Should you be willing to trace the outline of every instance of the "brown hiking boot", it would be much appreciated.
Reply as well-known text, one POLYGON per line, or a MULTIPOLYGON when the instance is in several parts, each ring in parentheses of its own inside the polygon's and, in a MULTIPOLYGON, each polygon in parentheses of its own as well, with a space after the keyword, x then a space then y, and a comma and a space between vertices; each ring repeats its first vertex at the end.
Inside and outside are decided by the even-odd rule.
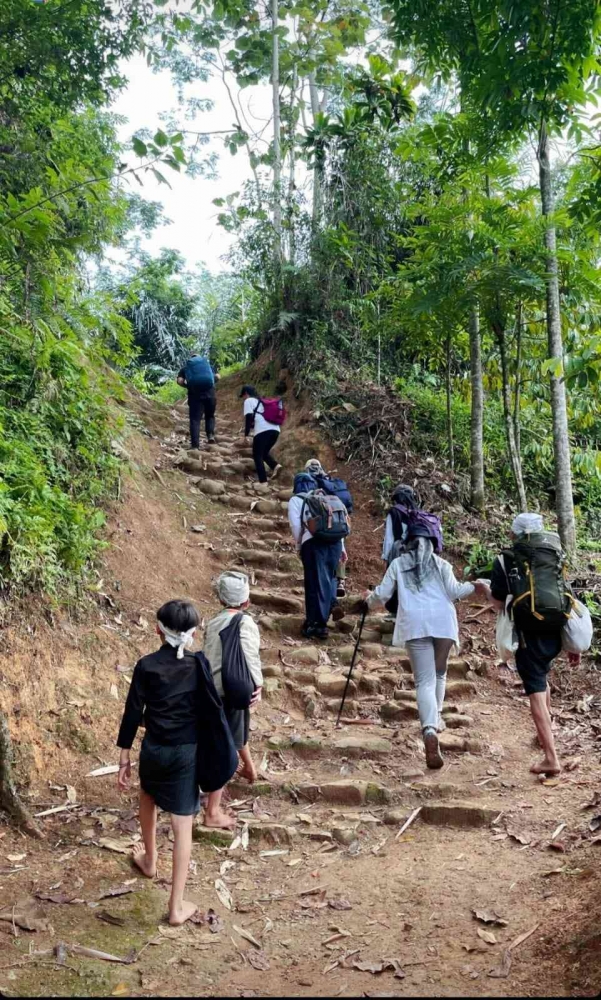
POLYGON ((436 733, 431 732, 424 736, 424 741, 426 760, 426 764, 429 769, 439 769, 443 767, 444 761, 440 751, 438 737, 436 733))
POLYGON ((337 604, 335 604, 332 610, 332 619, 337 622, 341 620, 345 617, 345 613, 344 609, 337 604))

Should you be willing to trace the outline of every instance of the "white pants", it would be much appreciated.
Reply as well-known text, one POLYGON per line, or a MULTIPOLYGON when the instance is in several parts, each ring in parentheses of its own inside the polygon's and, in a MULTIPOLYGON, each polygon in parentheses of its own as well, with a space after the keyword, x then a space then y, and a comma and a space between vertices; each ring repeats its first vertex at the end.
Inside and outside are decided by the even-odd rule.
POLYGON ((444 701, 448 658, 454 643, 451 639, 427 637, 407 641, 406 645, 414 677, 420 722, 423 730, 430 729, 437 730, 439 717, 444 701))

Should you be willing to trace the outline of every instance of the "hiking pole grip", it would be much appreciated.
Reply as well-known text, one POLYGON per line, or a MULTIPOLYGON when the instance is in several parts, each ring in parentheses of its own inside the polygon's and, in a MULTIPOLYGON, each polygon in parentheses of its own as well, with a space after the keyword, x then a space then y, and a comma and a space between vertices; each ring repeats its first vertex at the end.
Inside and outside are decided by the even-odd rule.
POLYGON ((359 646, 363 629, 367 614, 367 608, 365 608, 362 615, 359 627, 359 631, 354 650, 340 706, 336 724, 336 728, 340 727, 340 722, 343 709, 356 659, 359 646))

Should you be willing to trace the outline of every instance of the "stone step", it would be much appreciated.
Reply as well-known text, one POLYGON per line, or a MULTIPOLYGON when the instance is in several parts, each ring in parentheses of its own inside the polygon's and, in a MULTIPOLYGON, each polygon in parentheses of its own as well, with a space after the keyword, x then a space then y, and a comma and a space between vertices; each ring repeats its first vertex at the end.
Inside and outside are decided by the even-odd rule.
POLYGON ((386 757, 394 750, 391 742, 383 737, 373 736, 343 736, 327 738, 294 734, 290 736, 273 736, 266 739, 266 744, 269 749, 281 751, 289 750, 301 759, 310 760, 316 760, 326 757, 339 758, 341 754, 348 757, 362 757, 377 758, 386 757))
MULTIPOLYGON (((299 579, 298 575, 292 572, 284 572, 263 567, 255 566, 252 571, 257 580, 266 580, 273 584, 284 586, 298 583, 299 579)), ((250 567, 246 566, 233 566, 232 568, 240 572, 248 573, 250 567)), ((234 553, 234 557, 238 554, 234 553)), ((300 581, 302 584, 302 577, 300 581)))
POLYGON ((479 803, 464 801, 451 801, 447 802, 434 802, 425 804, 420 814, 420 820, 428 825, 441 826, 447 826, 460 829, 489 827, 499 815, 501 811, 497 806, 483 805, 479 803))
POLYGON ((278 569, 290 572, 298 570, 299 564, 298 558, 294 555, 286 554, 273 551, 272 552, 249 549, 240 549, 237 553, 237 558, 250 565, 265 566, 271 566, 278 569))
POLYGON ((310 802, 325 801, 341 805, 382 805, 391 801, 393 793, 390 789, 378 783, 357 779, 350 780, 345 779, 333 781, 323 781, 318 784, 312 783, 306 783, 290 786, 291 791, 303 799, 310 802))
POLYGON ((303 609, 303 604, 299 599, 267 591, 256 589, 251 589, 250 598, 252 604, 262 607, 266 607, 273 610, 300 614, 303 609))

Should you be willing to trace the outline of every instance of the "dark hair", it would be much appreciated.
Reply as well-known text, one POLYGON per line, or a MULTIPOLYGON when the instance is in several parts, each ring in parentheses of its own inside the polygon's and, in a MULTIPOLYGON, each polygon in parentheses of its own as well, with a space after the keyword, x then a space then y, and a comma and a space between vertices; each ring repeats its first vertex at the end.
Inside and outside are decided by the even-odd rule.
POLYGON ((392 494, 392 501, 393 503, 402 505, 411 510, 417 509, 419 502, 414 490, 410 486, 403 484, 397 485, 392 494))
POLYGON ((189 601, 176 599, 167 602, 161 606, 157 612, 157 617, 158 621, 174 632, 185 632, 194 627, 198 626, 200 622, 199 614, 193 604, 189 601))
POLYGON ((239 395, 241 399, 245 394, 253 398, 258 398, 257 392, 254 386, 246 384, 242 387, 239 395))

